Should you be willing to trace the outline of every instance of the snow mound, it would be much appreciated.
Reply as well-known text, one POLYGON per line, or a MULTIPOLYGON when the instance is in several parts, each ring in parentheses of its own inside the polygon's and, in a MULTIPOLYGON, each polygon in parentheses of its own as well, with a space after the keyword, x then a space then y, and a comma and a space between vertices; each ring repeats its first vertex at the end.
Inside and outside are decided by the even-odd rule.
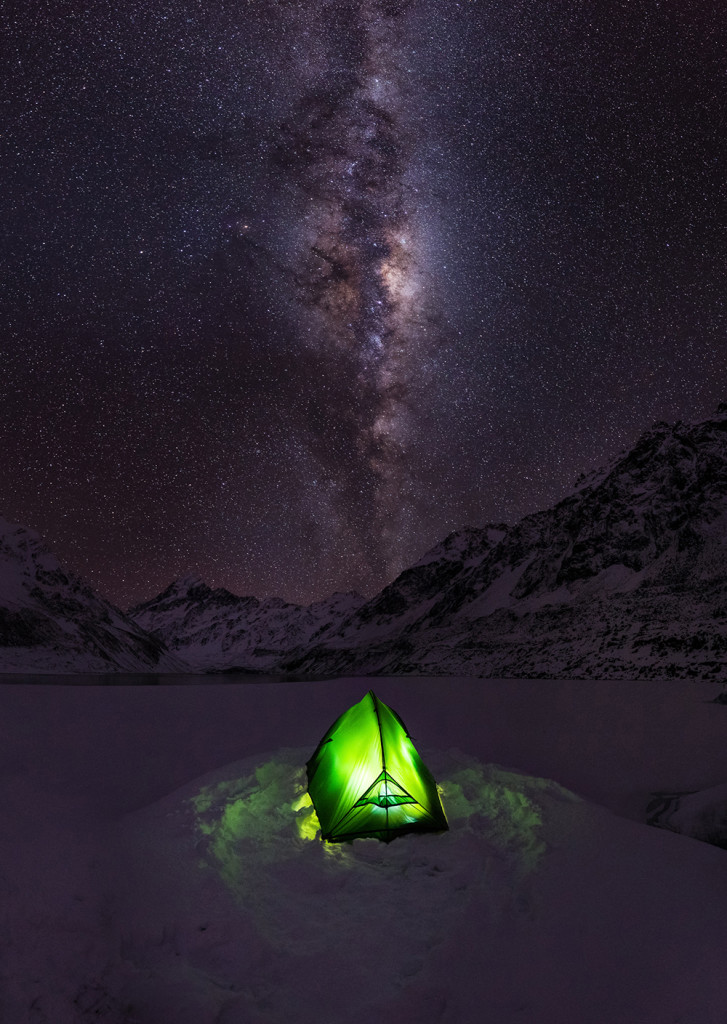
POLYGON ((556 783, 485 764, 458 753, 421 752, 439 783, 450 832, 403 836, 388 844, 366 839, 347 844, 323 844, 304 784, 307 750, 287 749, 229 764, 110 826, 105 843, 105 904, 119 938, 120 956, 104 975, 108 1005, 122 1007, 133 1024, 246 1024, 367 1022, 386 1019, 461 1024, 489 1019, 499 1024, 636 1021, 646 1024, 682 1019, 717 1024, 727 991, 720 960, 727 936, 724 852, 706 845, 623 820, 571 794, 556 783))
POLYGON ((702 791, 678 793, 655 793, 647 809, 647 822, 652 825, 679 833, 727 849, 727 784, 722 784, 702 791))

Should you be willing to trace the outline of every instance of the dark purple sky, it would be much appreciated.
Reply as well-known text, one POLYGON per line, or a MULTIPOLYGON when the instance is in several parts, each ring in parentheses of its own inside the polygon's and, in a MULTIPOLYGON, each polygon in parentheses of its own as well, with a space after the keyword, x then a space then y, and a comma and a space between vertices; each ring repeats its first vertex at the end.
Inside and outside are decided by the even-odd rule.
POLYGON ((720 1, 310 0, 75 2, 25 0, 7 5, 0 16, 6 47, 2 142, 3 273, 0 348, 0 514, 40 531, 65 563, 122 606, 150 596, 190 570, 234 591, 309 601, 337 589, 375 590, 453 528, 516 519, 564 496, 579 473, 615 455, 656 419, 700 419, 725 397, 727 19, 720 1))

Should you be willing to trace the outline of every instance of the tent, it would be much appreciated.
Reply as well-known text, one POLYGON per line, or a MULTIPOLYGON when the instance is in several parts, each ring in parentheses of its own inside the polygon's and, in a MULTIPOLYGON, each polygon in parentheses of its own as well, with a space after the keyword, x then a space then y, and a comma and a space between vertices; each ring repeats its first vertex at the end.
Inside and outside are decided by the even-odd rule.
POLYGON ((419 756, 402 721, 396 713, 369 691, 364 698, 339 717, 324 736, 307 765, 308 790, 320 823, 323 839, 333 842, 365 837, 374 837, 387 842, 406 832, 447 830, 448 825, 439 797, 435 781, 419 756))

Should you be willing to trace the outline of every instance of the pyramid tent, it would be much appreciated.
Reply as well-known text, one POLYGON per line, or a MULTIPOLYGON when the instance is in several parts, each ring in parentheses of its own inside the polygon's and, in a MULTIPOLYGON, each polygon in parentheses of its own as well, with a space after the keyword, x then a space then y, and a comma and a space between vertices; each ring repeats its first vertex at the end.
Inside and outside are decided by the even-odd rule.
POLYGON ((400 717, 369 690, 364 698, 339 717, 324 736, 307 765, 308 789, 320 823, 323 839, 333 842, 372 836, 387 842, 406 831, 445 831, 448 827, 434 779, 421 760, 400 717))

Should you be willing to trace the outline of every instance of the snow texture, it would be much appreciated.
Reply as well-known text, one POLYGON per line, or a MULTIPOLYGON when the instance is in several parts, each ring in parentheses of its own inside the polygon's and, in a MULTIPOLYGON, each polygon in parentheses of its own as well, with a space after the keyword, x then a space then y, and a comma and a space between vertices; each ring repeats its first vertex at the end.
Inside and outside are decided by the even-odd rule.
POLYGON ((38 536, 31 531, 0 519, 0 672, 46 672, 173 671, 182 669, 181 664, 167 653, 164 643, 141 629, 129 618, 108 602, 98 597, 74 574, 63 569, 38 536))
POLYGON ((193 671, 217 670, 265 673, 275 669, 283 655, 319 641, 324 636, 335 632, 339 623, 350 616, 365 600, 354 592, 346 594, 336 593, 324 600, 306 607, 288 603, 279 598, 258 599, 253 597, 238 597, 223 588, 212 589, 195 576, 174 581, 159 597, 130 610, 129 614, 139 627, 157 636, 193 671))
POLYGON ((455 531, 369 601, 354 593, 335 595, 305 608, 274 598, 240 597, 190 576, 174 582, 161 594, 124 614, 97 597, 72 574, 63 571, 33 533, 0 522, 0 672, 89 672, 240 672, 312 679, 354 674, 465 675, 500 678, 727 678, 727 404, 707 420, 693 425, 657 423, 613 463, 578 480, 574 492, 550 509, 526 517, 513 526, 499 524, 455 531))
POLYGON ((448 537, 369 601, 343 594, 309 608, 235 597, 224 591, 211 591, 198 581, 183 581, 131 612, 137 623, 163 640, 196 671, 236 668, 310 678, 348 674, 466 674, 483 677, 654 678, 727 678, 727 404, 706 421, 691 425, 658 423, 609 465, 578 480, 574 492, 553 508, 528 516, 512 527, 502 524, 459 530, 448 537))
POLYGON ((304 763, 335 716, 363 695, 367 683, 207 685, 187 687, 3 687, 0 691, 0 804, 5 822, 0 847, 0 1020, 36 1024, 260 1024, 395 1020, 432 1024, 586 1024, 723 1024, 727 993, 723 954, 727 937, 727 852, 643 822, 650 791, 713 789, 727 774, 727 709, 707 702, 715 687, 697 683, 687 698, 677 684, 584 684, 440 680, 378 680, 377 691, 402 715, 440 786, 450 832, 332 845, 321 843, 304 789, 304 763))
POLYGON ((694 425, 658 423, 643 435, 633 449, 578 483, 575 492, 551 509, 526 517, 511 528, 494 527, 455 534, 358 610, 335 636, 281 664, 297 673, 464 673, 482 676, 600 678, 727 677, 727 404, 708 420, 694 425))

